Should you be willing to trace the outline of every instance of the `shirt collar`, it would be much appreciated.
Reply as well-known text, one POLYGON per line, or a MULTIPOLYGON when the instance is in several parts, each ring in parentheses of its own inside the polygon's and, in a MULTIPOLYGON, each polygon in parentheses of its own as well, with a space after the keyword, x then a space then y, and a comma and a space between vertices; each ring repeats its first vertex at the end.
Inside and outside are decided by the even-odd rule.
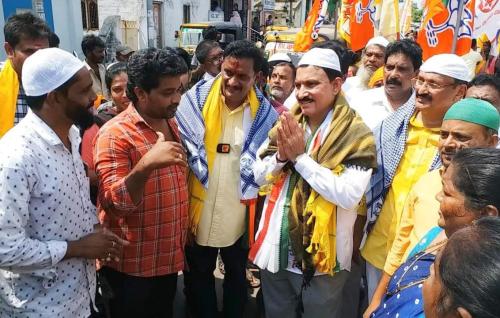
MULTIPOLYGON (((59 145, 63 145, 62 141, 52 128, 47 125, 42 119, 29 109, 24 121, 28 123, 28 127, 30 127, 44 140, 48 143, 53 146, 59 145)), ((69 139, 73 147, 79 144, 79 133, 78 129, 73 124, 69 131, 69 139)))

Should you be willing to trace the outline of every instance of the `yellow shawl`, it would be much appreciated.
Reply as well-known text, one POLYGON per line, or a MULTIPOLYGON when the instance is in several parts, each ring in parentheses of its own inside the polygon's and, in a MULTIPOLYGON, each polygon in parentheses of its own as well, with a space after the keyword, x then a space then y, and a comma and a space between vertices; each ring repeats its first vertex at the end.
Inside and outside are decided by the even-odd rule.
MULTIPOLYGON (((333 270, 336 266, 336 215, 337 209, 336 205, 326 200, 310 187, 307 181, 300 177, 293 190, 290 209, 288 216, 290 241, 296 261, 301 265, 304 277, 312 278, 315 270, 325 273, 333 274, 333 270)), ((376 167, 376 151, 374 138, 372 133, 362 120, 348 105, 343 95, 339 95, 333 107, 333 116, 322 145, 311 154, 312 158, 321 165, 331 170, 334 174, 339 174, 345 166, 356 166, 368 169, 376 167)), ((290 112, 299 123, 305 120, 300 108, 297 104, 290 112)), ((272 148, 275 144, 276 126, 270 133, 271 142, 268 151, 273 152, 272 148)))
POLYGON ((19 83, 18 76, 12 65, 10 59, 7 60, 0 74, 0 138, 10 129, 14 126, 14 120, 17 104, 17 99, 19 91, 19 83))
MULTIPOLYGON (((213 83, 202 110, 202 114, 205 125, 205 135, 204 139, 208 166, 209 176, 213 165, 222 129, 222 107, 225 107, 222 94, 222 78, 220 77, 213 83)), ((197 228, 200 220, 206 194, 206 190, 201 182, 191 172, 188 182, 190 197, 190 206, 189 211, 191 232, 196 235, 197 228)), ((253 87, 248 96, 252 118, 255 118, 257 112, 260 104, 253 87)))

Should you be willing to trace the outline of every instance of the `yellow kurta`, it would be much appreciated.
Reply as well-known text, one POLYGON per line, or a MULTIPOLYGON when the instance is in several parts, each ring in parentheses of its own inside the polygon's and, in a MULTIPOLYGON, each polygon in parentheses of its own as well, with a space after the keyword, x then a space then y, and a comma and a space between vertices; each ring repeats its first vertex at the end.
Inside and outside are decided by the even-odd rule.
POLYGON ((410 119, 408 130, 408 136, 404 152, 394 177, 393 181, 374 227, 368 236, 365 244, 361 251, 363 258, 376 268, 383 269, 388 254, 391 248, 399 226, 404 205, 411 189, 416 182, 428 171, 437 152, 437 148, 439 137, 439 129, 429 129, 424 127, 422 121, 418 120, 416 114, 410 119))
POLYGON ((436 169, 422 176, 411 190, 402 213, 400 224, 394 242, 385 262, 384 271, 391 276, 395 271, 407 258, 411 251, 430 229, 436 226, 439 218, 439 203, 436 198, 437 195, 442 189, 440 169, 436 169))
POLYGON ((196 241, 199 245, 215 247, 226 247, 232 245, 244 234, 246 227, 246 206, 240 202, 240 196, 239 192, 240 184, 240 158, 241 152, 245 138, 243 126, 244 110, 250 104, 246 103, 232 111, 228 109, 225 104, 221 107, 222 127, 219 143, 230 144, 230 152, 226 154, 217 153, 215 156, 212 170, 210 172, 210 180, 203 207, 199 224, 197 230, 196 241))

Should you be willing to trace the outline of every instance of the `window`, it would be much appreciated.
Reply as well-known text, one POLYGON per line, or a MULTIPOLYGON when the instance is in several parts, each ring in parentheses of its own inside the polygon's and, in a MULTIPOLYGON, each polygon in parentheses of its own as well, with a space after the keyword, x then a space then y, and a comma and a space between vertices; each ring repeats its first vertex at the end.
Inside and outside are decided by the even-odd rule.
POLYGON ((98 13, 98 9, 97 0, 81 0, 82 21, 83 29, 88 30, 95 30, 99 28, 98 13))
POLYGON ((190 23, 190 15, 191 17, 190 10, 190 5, 183 5, 183 23, 190 23))

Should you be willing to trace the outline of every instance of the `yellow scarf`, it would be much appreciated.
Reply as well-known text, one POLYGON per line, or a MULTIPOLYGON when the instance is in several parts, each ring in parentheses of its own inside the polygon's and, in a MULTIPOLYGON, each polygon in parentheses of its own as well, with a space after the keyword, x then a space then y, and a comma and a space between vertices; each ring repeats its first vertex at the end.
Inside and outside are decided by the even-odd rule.
POLYGON ((10 59, 7 60, 0 74, 0 138, 10 129, 14 126, 14 120, 17 104, 17 99, 19 91, 19 83, 18 76, 12 65, 10 59))
MULTIPOLYGON (((222 94, 222 78, 218 77, 213 83, 202 110, 202 114, 205 125, 205 133, 204 142, 207 158, 209 177, 216 154, 217 148, 222 130, 222 107, 225 107, 222 94)), ((195 236, 200 219, 206 194, 206 190, 203 185, 192 172, 189 176, 188 182, 190 197, 190 206, 189 211, 191 231, 195 236)), ((252 120, 256 115, 260 104, 253 87, 249 93, 247 101, 250 105, 252 120)))
MULTIPOLYGON (((304 275, 312 277, 314 270, 324 273, 332 274, 336 266, 336 218, 337 209, 336 205, 326 200, 310 187, 306 180, 300 177, 294 187, 288 216, 290 240, 295 259, 301 265, 304 275)), ((323 144, 312 152, 310 156, 321 165, 329 169, 335 174, 340 174, 346 166, 359 166, 367 169, 376 167, 376 150, 373 135, 369 129, 358 115, 350 109, 343 95, 339 95, 333 106, 333 116, 323 144)), ((266 153, 272 153, 276 151, 276 127, 269 132, 271 141, 266 153)), ((299 123, 304 121, 304 116, 297 104, 290 112, 299 123)))

